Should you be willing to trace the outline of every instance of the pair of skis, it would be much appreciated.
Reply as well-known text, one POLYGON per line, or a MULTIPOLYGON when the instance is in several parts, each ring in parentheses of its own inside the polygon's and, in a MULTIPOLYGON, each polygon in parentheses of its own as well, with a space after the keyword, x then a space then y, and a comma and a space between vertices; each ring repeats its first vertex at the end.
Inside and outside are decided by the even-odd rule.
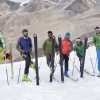
MULTIPOLYGON (((50 82, 54 81, 53 80, 53 77, 55 70, 56 69, 54 65, 54 61, 55 49, 55 37, 53 37, 52 40, 52 48, 51 61, 51 69, 50 78, 50 82)), ((61 73, 61 82, 64 82, 63 67, 63 60, 62 56, 61 43, 62 39, 61 41, 61 36, 59 36, 58 39, 59 45, 60 59, 61 73)))

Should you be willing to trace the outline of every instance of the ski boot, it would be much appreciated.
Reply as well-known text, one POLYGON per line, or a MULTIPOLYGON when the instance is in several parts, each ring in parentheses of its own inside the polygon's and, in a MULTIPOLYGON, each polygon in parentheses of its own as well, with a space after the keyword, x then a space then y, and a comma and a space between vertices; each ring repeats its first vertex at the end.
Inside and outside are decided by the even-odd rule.
POLYGON ((64 76, 69 77, 68 72, 66 70, 64 73, 64 76))
POLYGON ((24 74, 22 81, 29 82, 31 82, 31 80, 29 79, 27 74, 24 74))

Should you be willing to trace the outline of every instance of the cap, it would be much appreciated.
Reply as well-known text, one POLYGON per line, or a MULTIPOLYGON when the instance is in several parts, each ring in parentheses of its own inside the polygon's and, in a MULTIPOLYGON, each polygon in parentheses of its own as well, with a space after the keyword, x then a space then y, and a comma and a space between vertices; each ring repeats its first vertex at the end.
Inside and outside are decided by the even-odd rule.
POLYGON ((76 38, 76 42, 78 42, 82 40, 80 38, 76 38))
POLYGON ((66 32, 65 36, 70 36, 70 33, 68 32, 66 32))

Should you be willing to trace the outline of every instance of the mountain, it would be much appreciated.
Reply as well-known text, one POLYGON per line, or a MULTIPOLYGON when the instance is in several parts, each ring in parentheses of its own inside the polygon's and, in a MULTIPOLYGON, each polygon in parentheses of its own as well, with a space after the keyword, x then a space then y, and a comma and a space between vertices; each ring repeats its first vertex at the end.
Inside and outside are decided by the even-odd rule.
MULTIPOLYGON (((80 37, 80 36, 90 32, 92 32, 94 31, 94 27, 99 26, 100 26, 100 0, 30 0, 29 2, 25 3, 18 8, 17 10, 13 11, 8 10, 8 11, 4 13, 6 14, 0 15, 0 31, 1 29, 4 33, 5 38, 12 37, 13 41, 13 45, 14 51, 17 55, 17 52, 15 48, 17 39, 21 36, 22 29, 26 28, 29 30, 29 34, 32 38, 34 33, 36 33, 38 36, 39 38, 38 45, 39 43, 38 47, 41 48, 44 41, 47 37, 47 31, 49 30, 53 31, 54 35, 57 37, 59 34, 63 36, 68 30, 71 34, 71 38, 72 40, 76 38, 77 36, 80 37), (11 11, 9 14, 8 12, 11 11)), ((8 39, 7 40, 8 42, 8 39)))
POLYGON ((7 0, 0 0, 0 13, 2 13, 9 10, 15 11, 16 10, 20 7, 20 3, 15 2, 7 0))

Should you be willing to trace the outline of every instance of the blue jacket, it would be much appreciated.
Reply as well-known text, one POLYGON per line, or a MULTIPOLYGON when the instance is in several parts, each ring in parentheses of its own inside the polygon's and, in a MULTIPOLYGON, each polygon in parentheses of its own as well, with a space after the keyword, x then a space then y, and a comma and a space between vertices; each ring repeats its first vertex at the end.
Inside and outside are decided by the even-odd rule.
POLYGON ((23 37, 19 38, 19 39, 17 43, 16 47, 19 52, 21 52, 21 50, 23 50, 25 54, 29 54, 32 50, 32 45, 31 38, 30 37, 26 38, 23 37))

